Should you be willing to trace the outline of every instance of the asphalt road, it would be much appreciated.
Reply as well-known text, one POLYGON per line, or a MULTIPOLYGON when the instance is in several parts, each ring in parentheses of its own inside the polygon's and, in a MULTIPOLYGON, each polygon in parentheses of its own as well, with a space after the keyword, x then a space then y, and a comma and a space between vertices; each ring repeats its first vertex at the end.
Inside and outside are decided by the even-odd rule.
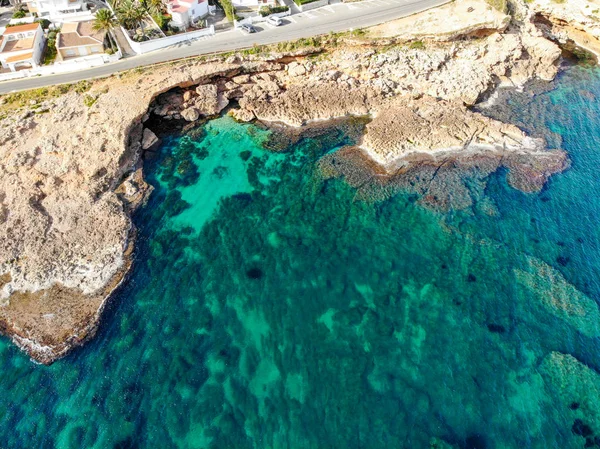
POLYGON ((52 85, 76 82, 82 80, 103 77, 122 71, 134 68, 188 57, 217 52, 225 52, 250 47, 255 44, 260 45, 277 43, 301 38, 371 26, 399 18, 446 3, 449 0, 367 0, 356 3, 340 3, 287 17, 284 25, 274 28, 262 23, 261 28, 256 34, 247 35, 238 30, 233 30, 221 33, 193 42, 187 42, 153 52, 124 59, 116 62, 85 70, 48 76, 43 76, 0 82, 0 94, 52 85))

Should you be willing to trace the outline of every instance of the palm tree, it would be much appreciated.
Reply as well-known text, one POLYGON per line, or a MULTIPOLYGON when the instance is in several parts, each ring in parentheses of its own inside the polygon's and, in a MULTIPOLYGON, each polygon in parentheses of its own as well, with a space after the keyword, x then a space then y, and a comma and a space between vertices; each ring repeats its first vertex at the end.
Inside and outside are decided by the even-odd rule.
POLYGON ((128 29, 137 29, 138 26, 141 30, 142 36, 145 37, 144 21, 147 15, 146 11, 139 3, 128 0, 129 1, 124 1, 117 11, 117 15, 121 23, 128 29))
POLYGON ((164 5, 162 0, 142 0, 142 3, 146 10, 152 15, 162 15, 164 9, 164 5))
POLYGON ((111 34, 113 29, 117 26, 117 22, 112 12, 108 9, 100 9, 96 14, 92 27, 94 31, 106 32, 108 37, 109 42, 114 53, 116 51, 111 34))

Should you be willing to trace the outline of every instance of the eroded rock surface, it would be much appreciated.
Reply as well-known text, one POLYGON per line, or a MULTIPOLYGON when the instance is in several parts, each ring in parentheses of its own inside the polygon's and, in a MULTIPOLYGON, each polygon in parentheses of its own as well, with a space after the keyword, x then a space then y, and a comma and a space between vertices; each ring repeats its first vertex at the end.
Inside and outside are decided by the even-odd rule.
POLYGON ((418 15, 392 21, 372 28, 368 35, 379 38, 392 38, 450 40, 462 35, 477 36, 484 36, 489 33, 505 30, 510 22, 510 16, 492 7, 487 3, 475 0, 463 0, 459 2, 452 2, 438 8, 432 9, 418 15))
POLYGON ((549 0, 532 0, 528 5, 527 14, 535 15, 541 27, 548 35, 562 43, 571 42, 577 46, 594 54, 596 58, 600 59, 600 2, 596 0, 567 0, 563 1, 549 0))

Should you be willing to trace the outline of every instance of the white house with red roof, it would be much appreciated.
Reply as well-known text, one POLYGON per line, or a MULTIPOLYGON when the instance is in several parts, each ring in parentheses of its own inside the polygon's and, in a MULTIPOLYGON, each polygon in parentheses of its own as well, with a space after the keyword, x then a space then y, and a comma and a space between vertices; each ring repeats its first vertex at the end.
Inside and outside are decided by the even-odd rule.
POLYGON ((45 40, 43 30, 39 23, 26 24, 9 27, 8 26, 0 38, 0 63, 3 69, 9 69, 13 72, 21 68, 31 68, 38 67, 41 61, 45 40))
POLYGON ((208 0, 165 0, 167 5, 167 9, 172 18, 172 25, 182 28, 186 28, 209 14, 208 0))

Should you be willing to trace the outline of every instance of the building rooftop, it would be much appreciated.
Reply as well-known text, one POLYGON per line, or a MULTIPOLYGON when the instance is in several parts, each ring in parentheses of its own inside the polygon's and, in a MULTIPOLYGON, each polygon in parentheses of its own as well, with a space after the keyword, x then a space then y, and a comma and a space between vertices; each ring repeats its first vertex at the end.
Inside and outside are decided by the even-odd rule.
MULTIPOLYGON (((32 49, 34 44, 35 38, 31 37, 29 38, 19 39, 8 41, 5 45, 2 53, 14 52, 32 49)), ((1 46, 1 40, 0 42, 0 48, 1 46)))
POLYGON ((29 52, 23 54, 11 56, 6 59, 6 62, 9 63, 17 62, 27 60, 33 58, 33 52, 29 52))
POLYGON ((105 32, 102 32, 93 30, 93 21, 87 21, 89 22, 64 23, 58 37, 57 44, 57 48, 62 48, 101 44, 104 40, 105 32))
POLYGON ((7 35, 21 33, 29 31, 33 31, 37 30, 38 27, 40 27, 39 23, 32 23, 30 24, 26 24, 9 27, 8 26, 3 34, 3 35, 7 35))

